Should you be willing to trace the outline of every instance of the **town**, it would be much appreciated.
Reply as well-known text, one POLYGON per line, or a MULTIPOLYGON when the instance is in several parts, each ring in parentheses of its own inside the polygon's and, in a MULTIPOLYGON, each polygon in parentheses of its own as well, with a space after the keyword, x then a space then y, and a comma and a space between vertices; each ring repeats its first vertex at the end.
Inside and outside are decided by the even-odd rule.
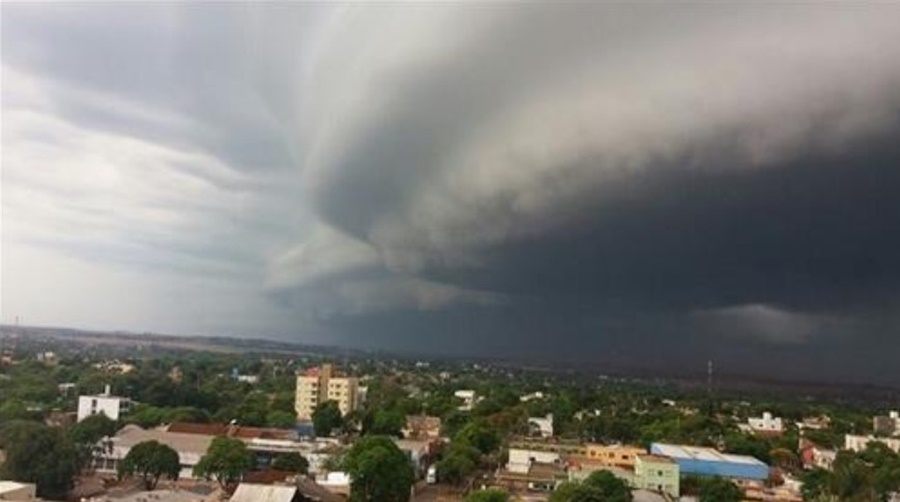
POLYGON ((65 500, 118 502, 411 500, 416 501, 564 501, 900 500, 900 416, 896 400, 841 401, 835 398, 735 391, 710 385, 689 389, 667 383, 608 376, 531 370, 462 361, 247 350, 232 353, 150 345, 136 338, 133 346, 109 345, 24 335, 6 326, 0 339, 0 500, 65 500))

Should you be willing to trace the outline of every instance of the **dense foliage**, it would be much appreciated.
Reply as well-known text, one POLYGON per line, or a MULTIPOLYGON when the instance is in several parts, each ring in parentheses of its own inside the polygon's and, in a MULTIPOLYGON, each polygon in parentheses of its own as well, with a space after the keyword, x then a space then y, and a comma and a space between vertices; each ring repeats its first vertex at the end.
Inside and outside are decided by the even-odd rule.
POLYGON ((351 490, 351 501, 363 502, 376 500, 386 502, 404 502, 409 500, 411 487, 414 481, 414 474, 408 458, 396 445, 391 438, 385 436, 367 435, 359 439, 350 450, 344 460, 344 467, 352 479, 351 490))
POLYGON ((167 445, 152 440, 139 443, 130 449, 127 455, 118 465, 118 474, 120 478, 135 476, 140 477, 146 490, 154 490, 162 476, 177 481, 180 471, 180 463, 178 453, 167 445))
POLYGON ((195 466, 193 475, 207 479, 214 479, 224 488, 232 487, 239 483, 245 473, 255 466, 254 455, 247 448, 242 440, 225 437, 216 437, 211 443, 206 453, 195 466))

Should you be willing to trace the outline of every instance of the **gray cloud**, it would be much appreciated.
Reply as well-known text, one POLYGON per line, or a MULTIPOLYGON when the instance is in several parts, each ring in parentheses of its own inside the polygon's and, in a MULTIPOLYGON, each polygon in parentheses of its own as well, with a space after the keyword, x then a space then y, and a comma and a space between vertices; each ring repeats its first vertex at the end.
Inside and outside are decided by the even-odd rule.
MULTIPOLYGON (((622 365, 675 366, 714 356, 742 362, 747 371, 767 371, 765 361, 791 362, 790 350, 810 355, 784 372, 797 376, 831 364, 829 352, 863 340, 898 349, 894 312, 900 291, 900 172, 896 137, 900 129, 900 24, 891 5, 842 6, 404 5, 224 5, 4 6, 4 247, 14 247, 16 275, 4 274, 4 309, 59 319, 14 290, 42 270, 74 258, 107 273, 162 280, 121 322, 129 325, 155 318, 167 303, 158 296, 182 283, 219 301, 185 313, 166 322, 180 331, 222 329, 347 343, 473 353, 504 352, 576 359, 593 349, 622 365), (640 351, 651 342, 660 348, 658 356, 640 351)), ((872 373, 862 365, 846 369, 841 378, 865 378, 872 373)), ((104 314, 96 309, 78 322, 95 325, 104 314)))

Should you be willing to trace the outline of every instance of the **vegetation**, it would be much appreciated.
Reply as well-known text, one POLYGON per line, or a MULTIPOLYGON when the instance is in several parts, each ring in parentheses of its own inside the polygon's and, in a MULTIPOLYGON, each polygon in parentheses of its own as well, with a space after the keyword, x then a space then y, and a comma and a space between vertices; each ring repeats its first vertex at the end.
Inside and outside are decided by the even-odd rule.
POLYGON ((45 498, 64 498, 72 485, 72 481, 77 469, 77 454, 75 448, 60 430, 33 421, 11 421, 3 424, 0 428, 0 445, 5 451, 6 459, 0 471, 0 477, 21 482, 36 483, 38 496, 45 498))
POLYGON ((329 400, 317 405, 312 414, 313 427, 316 435, 323 437, 330 436, 332 432, 341 428, 343 424, 342 415, 337 402, 332 400, 329 400))
POLYGON ((701 480, 698 496, 700 502, 740 502, 743 498, 742 491, 732 482, 726 479, 718 477, 701 480))
POLYGON ((350 500, 358 502, 376 500, 386 502, 404 502, 409 500, 411 488, 414 482, 414 474, 408 458, 388 436, 367 435, 359 439, 350 450, 344 460, 344 467, 352 479, 350 500))
POLYGON ((207 451, 194 468, 194 475, 207 479, 215 479, 222 488, 232 488, 242 479, 244 474, 255 466, 255 460, 253 455, 247 448, 244 442, 238 439, 223 437, 216 437, 211 443, 207 451))
POLYGON ((632 498, 631 490, 626 482, 616 477, 608 471, 597 471, 588 476, 582 483, 570 482, 563 483, 550 497, 550 502, 630 502, 632 498))
POLYGON ((152 440, 139 443, 130 449, 127 455, 118 465, 118 474, 120 478, 135 476, 140 477, 146 490, 154 490, 162 476, 177 481, 180 471, 180 463, 178 453, 167 445, 152 440))
POLYGON ((510 498, 508 493, 502 489, 490 488, 490 489, 474 491, 466 497, 465 502, 507 502, 510 498))
POLYGON ((274 469, 302 474, 308 474, 309 464, 307 459, 299 453, 295 452, 288 452, 280 455, 276 457, 272 465, 274 469))

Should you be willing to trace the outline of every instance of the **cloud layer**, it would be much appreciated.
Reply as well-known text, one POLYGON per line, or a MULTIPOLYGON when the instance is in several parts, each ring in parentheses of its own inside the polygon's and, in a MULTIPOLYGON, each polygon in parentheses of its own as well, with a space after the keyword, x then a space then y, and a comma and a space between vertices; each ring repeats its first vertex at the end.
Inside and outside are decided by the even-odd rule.
POLYGON ((121 6, 115 8, 3 6, 3 106, 3 318, 24 314, 40 322, 279 336, 378 347, 576 359, 592 351, 619 365, 686 367, 714 356, 755 372, 772 371, 764 361, 780 361, 779 371, 800 377, 832 366, 829 351, 867 345, 869 364, 849 365, 837 377, 894 381, 900 374, 878 372, 886 347, 900 349, 895 312, 900 291, 900 146, 900 53, 897 8, 889 5, 769 6, 457 5, 121 6), (41 307, 33 287, 54 266, 83 279, 86 290, 111 282, 135 289, 150 285, 123 315, 94 303, 120 303, 113 287, 76 315, 59 313, 68 291, 41 307), (173 309, 172 288, 215 301, 173 309), (75 273, 71 259, 98 271, 75 273), (669 357, 643 353, 651 342, 669 357))

